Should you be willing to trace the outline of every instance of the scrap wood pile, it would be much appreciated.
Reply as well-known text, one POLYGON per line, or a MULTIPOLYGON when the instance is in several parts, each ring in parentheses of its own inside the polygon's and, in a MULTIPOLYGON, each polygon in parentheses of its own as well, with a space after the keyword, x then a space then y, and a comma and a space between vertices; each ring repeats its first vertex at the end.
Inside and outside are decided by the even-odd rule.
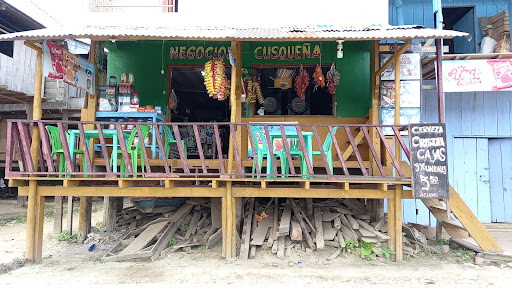
POLYGON ((181 207, 174 212, 162 214, 150 215, 153 213, 144 213, 152 216, 145 216, 136 212, 133 208, 127 208, 119 218, 120 228, 123 224, 132 229, 127 230, 127 234, 102 258, 106 261, 119 261, 150 257, 152 261, 156 261, 160 256, 184 248, 197 247, 204 246, 206 249, 211 248, 220 243, 222 239, 220 205, 212 205, 220 209, 215 208, 212 216, 209 199, 197 198, 191 198, 184 203, 181 207), (125 215, 133 215, 129 217, 130 221, 123 221, 125 215))
POLYGON ((257 249, 265 250, 269 249, 281 259, 292 254, 292 252, 300 250, 305 251, 320 250, 328 246, 339 248, 329 259, 335 259, 348 244, 357 246, 359 242, 374 243, 375 254, 379 254, 381 243, 386 243, 389 238, 386 234, 387 230, 387 221, 385 217, 375 222, 371 222, 367 207, 364 203, 356 199, 335 199, 313 203, 313 216, 306 217, 303 200, 295 199, 281 199, 273 198, 266 205, 262 205, 253 198, 247 198, 245 202, 244 216, 241 237, 239 258, 243 260, 255 258, 257 249))

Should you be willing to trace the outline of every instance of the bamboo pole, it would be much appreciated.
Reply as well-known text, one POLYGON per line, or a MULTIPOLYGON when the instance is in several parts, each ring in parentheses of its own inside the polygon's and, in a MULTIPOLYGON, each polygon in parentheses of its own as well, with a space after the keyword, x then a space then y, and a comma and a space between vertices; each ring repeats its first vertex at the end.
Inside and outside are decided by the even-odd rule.
MULTIPOLYGON (((27 208, 27 241, 26 245, 27 247, 26 256, 29 261, 41 262, 42 257, 37 255, 36 251, 42 251, 42 235, 40 240, 35 232, 42 230, 43 221, 36 221, 36 214, 40 209, 36 212, 37 190, 37 180, 29 180, 29 192, 27 208)), ((42 110, 41 105, 42 97, 41 93, 42 85, 42 49, 38 47, 37 51, 36 70, 34 91, 33 104, 33 120, 42 120, 42 110)), ((37 170, 38 157, 40 145, 40 133, 38 127, 34 126, 32 130, 31 156, 36 170, 37 170)))

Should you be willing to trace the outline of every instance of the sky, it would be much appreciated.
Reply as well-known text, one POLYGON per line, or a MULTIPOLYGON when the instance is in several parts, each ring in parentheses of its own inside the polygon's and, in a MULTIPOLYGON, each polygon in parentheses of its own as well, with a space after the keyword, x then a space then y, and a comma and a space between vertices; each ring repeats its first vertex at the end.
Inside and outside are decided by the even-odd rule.
MULTIPOLYGON (((160 13, 160 8, 133 8, 127 13, 89 13, 89 0, 5 0, 10 4, 37 20, 47 27, 58 27, 81 26, 89 24, 147 26, 194 25, 238 25, 253 26, 298 25, 316 25, 367 26, 374 24, 387 24, 388 18, 388 0, 257 0, 179 0, 178 13, 160 13)), ((128 3, 143 3, 139 0, 116 0, 128 3)), ((144 3, 161 3, 161 0, 144 0, 144 3)))

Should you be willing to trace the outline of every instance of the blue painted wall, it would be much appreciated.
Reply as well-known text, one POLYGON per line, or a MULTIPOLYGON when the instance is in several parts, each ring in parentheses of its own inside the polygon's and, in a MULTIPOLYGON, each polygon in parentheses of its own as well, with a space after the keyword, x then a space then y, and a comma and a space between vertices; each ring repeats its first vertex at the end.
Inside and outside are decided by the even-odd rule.
MULTIPOLYGON (((485 223, 494 222, 512 222, 512 91, 501 91, 499 92, 481 92, 445 93, 445 117, 447 129, 447 139, 449 174, 449 181, 480 221, 485 223)), ((434 226, 436 222, 434 218, 419 200, 404 200, 403 217, 405 222, 415 222, 434 226), (418 215, 414 212, 418 209, 418 215)), ((436 90, 423 90, 422 97, 422 122, 438 122, 437 101, 437 95, 436 90)), ((427 80, 422 84, 435 85, 434 80, 427 80)))
MULTIPOLYGON (((412 24, 422 25, 427 27, 434 28, 433 4, 433 0, 402 0, 403 4, 404 25, 414 25, 412 24)), ((510 0, 442 0, 443 7, 464 6, 475 6, 477 19, 480 17, 488 17, 493 16, 503 10, 508 10, 510 0)), ((398 25, 398 18, 396 6, 397 0, 389 0, 389 23, 392 25, 398 25)), ((479 25, 477 22, 476 40, 478 44, 482 38, 479 25)))

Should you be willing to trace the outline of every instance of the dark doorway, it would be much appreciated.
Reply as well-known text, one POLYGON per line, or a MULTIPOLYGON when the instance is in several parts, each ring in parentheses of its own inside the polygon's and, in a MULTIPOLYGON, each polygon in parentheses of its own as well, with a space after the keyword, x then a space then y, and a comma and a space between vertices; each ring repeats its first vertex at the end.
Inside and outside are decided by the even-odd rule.
POLYGON ((444 25, 444 30, 453 30, 470 33, 472 37, 471 41, 467 41, 466 37, 456 37, 453 39, 449 39, 443 40, 445 46, 449 46, 449 54, 468 54, 477 52, 476 46, 476 21, 475 6, 460 6, 458 7, 443 7, 442 12, 443 13, 444 25))
MULTIPOLYGON (((204 83, 203 70, 202 66, 186 68, 172 68, 170 75, 171 87, 174 91, 177 97, 178 104, 176 109, 172 110, 172 114, 171 118, 173 122, 229 122, 230 115, 229 112, 229 99, 221 101, 212 98, 208 96, 204 83)), ((230 79, 229 69, 226 70, 227 76, 230 79)))

